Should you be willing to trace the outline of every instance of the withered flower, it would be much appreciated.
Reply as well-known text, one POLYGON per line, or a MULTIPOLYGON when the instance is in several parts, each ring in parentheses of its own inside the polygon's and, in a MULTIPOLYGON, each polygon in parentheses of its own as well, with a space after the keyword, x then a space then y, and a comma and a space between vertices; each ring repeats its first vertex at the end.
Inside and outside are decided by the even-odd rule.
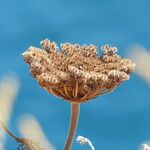
POLYGON ((85 45, 81 46, 77 44, 73 44, 67 43, 61 44, 60 50, 57 46, 56 43, 46 39, 41 42, 41 49, 34 47, 30 47, 27 51, 23 53, 23 57, 25 62, 29 64, 31 73, 34 78, 38 81, 39 85, 45 89, 50 93, 54 95, 62 98, 72 103, 72 113, 70 129, 69 135, 66 143, 65 150, 69 150, 70 149, 76 126, 79 110, 79 104, 87 101, 93 99, 98 96, 112 91, 119 85, 123 82, 129 79, 129 75, 133 72, 135 68, 135 64, 131 60, 122 58, 116 54, 117 50, 117 47, 112 47, 108 45, 104 45, 101 49, 102 49, 102 54, 100 57, 98 54, 96 45, 85 45))

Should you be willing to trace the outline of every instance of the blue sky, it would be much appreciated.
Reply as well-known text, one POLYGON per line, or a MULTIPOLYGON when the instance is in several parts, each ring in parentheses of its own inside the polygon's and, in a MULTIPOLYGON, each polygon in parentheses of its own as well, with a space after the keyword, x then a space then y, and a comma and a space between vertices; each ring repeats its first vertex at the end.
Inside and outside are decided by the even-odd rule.
MULTIPOLYGON (((125 0, 127 1, 117 0, 112 1, 108 0, 78 0, 74 1, 64 0, 28 0, 24 1, 14 0, 0 0, 0 71, 0 77, 12 72, 15 72, 19 77, 21 84, 21 88, 15 104, 14 110, 11 118, 10 125, 11 130, 18 134, 17 125, 18 118, 25 113, 32 113, 41 123, 41 125, 50 141, 55 145, 57 149, 62 149, 67 132, 69 117, 69 103, 59 100, 55 97, 50 95, 43 90, 29 74, 29 68, 23 61, 21 54, 23 52, 31 45, 39 47, 40 41, 46 38, 53 40, 59 44, 65 42, 84 44, 95 44, 100 46, 107 43, 112 45, 118 47, 119 51, 118 53, 125 57, 127 52, 126 48, 132 44, 139 44, 149 49, 150 49, 150 8, 150 0, 125 0)), ((113 93, 99 97, 92 101, 81 105, 81 114, 77 134, 85 135, 91 139, 97 149, 102 149, 107 150, 111 149, 120 150, 130 150, 137 149, 140 144, 144 141, 150 139, 150 124, 149 109, 150 103, 149 99, 150 95, 149 91, 150 89, 149 85, 138 76, 134 74, 132 75, 130 80, 118 87, 113 93)), ((15 149, 16 144, 9 138, 6 147, 7 150, 15 149)), ((89 147, 81 147, 75 143, 72 149, 84 149, 89 147)))

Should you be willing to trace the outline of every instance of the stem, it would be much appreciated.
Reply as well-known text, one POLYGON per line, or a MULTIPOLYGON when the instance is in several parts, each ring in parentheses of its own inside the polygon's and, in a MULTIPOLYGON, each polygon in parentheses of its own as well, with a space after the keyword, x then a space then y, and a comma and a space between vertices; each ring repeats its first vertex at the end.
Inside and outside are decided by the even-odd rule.
POLYGON ((9 131, 2 121, 0 121, 0 125, 4 131, 16 141, 18 142, 18 138, 11 132, 9 131))
POLYGON ((71 114, 70 123, 70 127, 68 135, 65 146, 64 150, 70 150, 71 148, 72 143, 76 129, 77 126, 79 113, 80 105, 79 103, 71 103, 71 114))

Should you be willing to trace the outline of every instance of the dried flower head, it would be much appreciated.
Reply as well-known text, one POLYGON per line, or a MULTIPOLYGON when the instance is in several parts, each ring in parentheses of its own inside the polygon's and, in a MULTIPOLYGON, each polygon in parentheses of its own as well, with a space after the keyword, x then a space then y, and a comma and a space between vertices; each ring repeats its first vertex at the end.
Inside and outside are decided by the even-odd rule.
POLYGON ((38 81, 39 85, 45 89, 50 93, 59 97, 61 97, 68 101, 75 102, 79 103, 87 101, 94 98, 98 96, 109 92, 115 89, 119 85, 123 82, 129 79, 129 75, 133 72, 135 68, 135 64, 131 60, 127 59, 123 59, 118 55, 116 53, 118 48, 107 45, 102 46, 102 54, 100 57, 97 52, 97 47, 93 45, 85 45, 81 46, 77 44, 73 44, 67 43, 61 44, 60 50, 57 46, 56 43, 46 39, 41 42, 42 49, 34 47, 30 47, 27 51, 23 53, 23 57, 26 63, 30 64, 30 70, 33 77, 38 81))

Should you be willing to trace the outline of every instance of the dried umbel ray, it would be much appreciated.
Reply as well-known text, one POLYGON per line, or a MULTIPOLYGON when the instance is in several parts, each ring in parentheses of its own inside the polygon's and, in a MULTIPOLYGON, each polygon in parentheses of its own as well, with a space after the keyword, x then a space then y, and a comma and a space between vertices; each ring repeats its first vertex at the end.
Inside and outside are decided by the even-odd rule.
POLYGON ((61 48, 58 48, 55 42, 46 39, 41 42, 41 49, 34 47, 30 47, 27 51, 23 53, 23 57, 25 62, 29 64, 31 73, 34 78, 38 81, 39 85, 45 89, 50 93, 54 95, 62 98, 72 103, 72 115, 69 135, 66 143, 65 150, 69 150, 70 148, 76 126, 76 124, 78 117, 79 107, 79 103, 85 102, 89 100, 93 99, 98 96, 112 91, 119 85, 123 82, 129 79, 129 75, 133 72, 135 68, 135 64, 131 60, 122 58, 116 54, 118 48, 107 45, 102 47, 102 54, 100 57, 97 52, 97 47, 94 45, 85 45, 81 46, 77 44, 73 44, 67 43, 61 44, 61 48))

